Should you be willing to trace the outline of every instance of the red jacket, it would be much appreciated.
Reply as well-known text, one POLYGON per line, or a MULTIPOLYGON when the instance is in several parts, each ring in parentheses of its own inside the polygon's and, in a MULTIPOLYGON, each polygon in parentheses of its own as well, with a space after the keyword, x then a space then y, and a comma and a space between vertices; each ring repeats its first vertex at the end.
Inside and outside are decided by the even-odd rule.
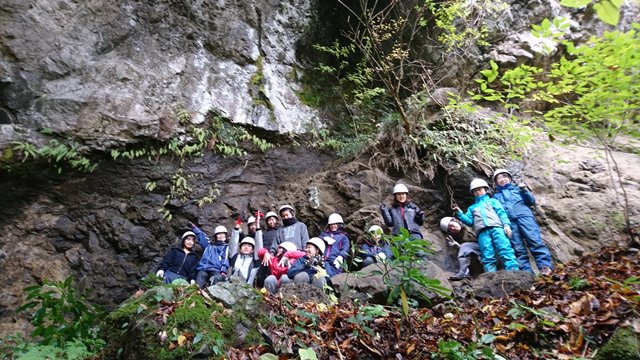
MULTIPOLYGON (((269 266, 271 270, 271 274, 275 276, 279 280, 283 274, 287 274, 289 267, 283 267, 279 265, 280 259, 274 256, 272 256, 270 260, 269 266)), ((296 260, 305 255, 305 252, 296 250, 297 251, 288 251, 283 255, 290 259, 290 263, 292 263, 296 260)), ((268 252, 268 249, 263 248, 258 250, 258 258, 263 259, 266 252, 268 252)))

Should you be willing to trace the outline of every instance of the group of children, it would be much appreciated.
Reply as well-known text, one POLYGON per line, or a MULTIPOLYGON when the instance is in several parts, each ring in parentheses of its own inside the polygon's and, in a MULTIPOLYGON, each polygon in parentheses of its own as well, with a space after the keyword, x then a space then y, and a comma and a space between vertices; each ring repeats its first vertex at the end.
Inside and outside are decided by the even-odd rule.
MULTIPOLYGON (((192 230, 183 233, 181 246, 170 250, 161 262, 156 274, 169 283, 178 278, 188 280, 203 288, 233 276, 240 277, 250 284, 265 288, 274 294, 283 283, 309 283, 322 288, 336 275, 342 273, 350 253, 350 239, 345 231, 343 218, 336 213, 330 215, 325 229, 316 237, 309 238, 307 226, 296 219, 295 209, 289 205, 282 205, 277 213, 270 211, 266 215, 258 212, 247 220, 247 234, 241 232, 242 220, 238 219, 230 235, 225 226, 215 227, 212 241, 196 224, 188 223, 192 230), (200 259, 195 255, 194 248, 196 240, 204 250, 200 259), (267 227, 263 230, 260 223, 263 218, 267 227)), ((535 203, 535 199, 523 184, 513 185, 511 173, 504 169, 499 169, 493 174, 497 192, 492 199, 488 194, 489 186, 483 179, 473 179, 470 188, 476 199, 465 214, 455 206, 457 220, 447 216, 440 221, 440 228, 445 233, 449 245, 459 247, 458 257, 459 271, 450 280, 469 278, 469 266, 473 255, 479 256, 486 272, 497 271, 496 251, 506 270, 519 270, 532 271, 524 242, 535 258, 538 269, 545 274, 552 270, 551 255, 542 241, 537 224, 529 207, 535 203), (475 238, 462 225, 474 226, 475 238)), ((396 235, 405 228, 413 238, 423 238, 420 228, 424 222, 424 212, 409 200, 407 185, 397 184, 393 190, 394 200, 391 208, 379 203, 381 215, 386 226, 396 235)), ((383 228, 373 224, 366 233, 365 240, 356 253, 357 263, 366 266, 391 259, 392 253, 389 244, 383 240, 383 228)))
POLYGON ((496 192, 493 197, 489 197, 489 185, 483 179, 474 179, 470 185, 470 191, 475 196, 475 200, 465 213, 455 206, 456 217, 465 225, 472 226, 476 239, 454 218, 446 217, 441 220, 440 227, 445 234, 450 245, 459 247, 458 257, 459 271, 450 280, 459 280, 469 277, 470 258, 475 255, 480 257, 485 272, 492 272, 497 270, 496 252, 502 262, 503 267, 507 270, 519 270, 533 272, 529 259, 527 247, 531 253, 541 274, 546 275, 550 274, 553 268, 551 254, 541 238, 540 231, 530 207, 535 205, 535 199, 524 183, 514 185, 511 173, 505 169, 498 169, 492 174, 496 192))

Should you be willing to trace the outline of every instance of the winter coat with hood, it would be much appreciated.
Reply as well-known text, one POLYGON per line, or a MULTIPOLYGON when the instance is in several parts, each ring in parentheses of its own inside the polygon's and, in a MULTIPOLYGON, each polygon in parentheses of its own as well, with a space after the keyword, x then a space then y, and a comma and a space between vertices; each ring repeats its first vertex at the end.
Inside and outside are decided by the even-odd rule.
POLYGON ((328 229, 320 233, 319 237, 325 241, 326 245, 325 253, 324 257, 325 261, 325 267, 330 277, 342 273, 344 269, 335 267, 334 262, 340 255, 345 262, 349 255, 350 243, 349 238, 342 228, 338 228, 334 233, 328 229), (329 244, 331 239, 335 240, 333 244, 329 244))
POLYGON ((521 189, 513 183, 508 183, 503 186, 496 185, 496 192, 493 197, 500 202, 508 215, 509 219, 516 219, 524 217, 533 217, 533 213, 529 207, 535 205, 535 197, 530 192, 525 189, 521 189))
POLYGON ((201 247, 203 247, 204 251, 197 268, 198 271, 216 271, 220 273, 227 273, 229 268, 228 249, 228 244, 223 241, 215 241, 212 244, 206 234, 198 227, 194 226, 192 230, 195 234, 201 247))
POLYGON ((475 202, 468 208, 466 214, 459 210, 456 215, 465 225, 472 226, 476 235, 480 233, 483 230, 490 227, 511 227, 511 222, 510 222, 506 212, 498 200, 492 198, 487 194, 475 197, 475 202))
POLYGON ((380 241, 377 246, 371 239, 365 238, 365 243, 361 245, 360 253, 364 258, 369 257, 374 257, 380 253, 384 253, 387 259, 392 259, 392 251, 390 246, 387 242, 380 241))
POLYGON ((197 266, 199 261, 198 257, 194 251, 187 253, 185 253, 182 247, 172 247, 164 257, 157 270, 162 270, 166 272, 167 270, 180 275, 189 280, 195 279, 197 266))
POLYGON ((386 226, 392 229, 392 234, 397 235, 400 231, 401 228, 406 228, 411 234, 423 238, 420 228, 420 226, 424 224, 424 212, 413 203, 409 201, 409 202, 402 204, 394 201, 392 208, 381 207, 380 211, 386 226))

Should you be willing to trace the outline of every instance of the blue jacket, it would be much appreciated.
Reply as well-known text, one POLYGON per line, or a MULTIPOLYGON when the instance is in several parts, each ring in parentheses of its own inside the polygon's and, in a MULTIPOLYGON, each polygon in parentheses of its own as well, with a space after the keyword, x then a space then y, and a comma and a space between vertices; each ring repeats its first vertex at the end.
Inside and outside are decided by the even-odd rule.
POLYGON ((388 259, 392 259, 392 252, 389 244, 385 242, 381 242, 378 246, 367 241, 361 246, 360 252, 362 256, 367 257, 375 257, 379 253, 384 253, 388 259))
POLYGON ((349 255, 350 243, 349 239, 343 229, 340 228, 334 232, 327 230, 320 233, 319 237, 324 240, 327 245, 325 251, 325 267, 330 277, 342 273, 342 268, 336 268, 333 263, 338 256, 342 256, 344 262, 349 255), (336 241, 331 245, 329 245, 325 237, 333 238, 336 241))
POLYGON ((195 279, 196 273, 196 268, 199 260, 195 252, 192 251, 186 255, 182 247, 172 247, 165 256, 159 266, 158 270, 170 271, 183 276, 188 280, 195 279))
POLYGON ((534 216, 529 206, 535 205, 535 197, 530 192, 525 189, 520 190, 518 186, 513 183, 509 183, 504 186, 496 186, 496 191, 494 198, 501 203, 508 215, 509 219, 516 219, 522 217, 534 216))
POLYGON ((392 234, 397 235, 400 231, 401 228, 406 228, 412 234, 418 235, 422 238, 420 227, 424 222, 424 212, 411 202, 407 202, 409 203, 402 205, 398 203, 394 203, 392 208, 381 207, 380 211, 386 226, 392 229, 392 234), (402 216, 402 212, 404 212, 404 217, 402 216))
POLYGON ((472 226, 476 234, 489 227, 511 227, 511 222, 510 222, 506 212, 499 201, 490 197, 488 194, 475 197, 475 202, 468 209, 466 213, 458 211, 456 215, 465 225, 472 226))
POLYGON ((204 251, 197 268, 198 271, 216 271, 222 273, 227 273, 229 268, 228 249, 228 245, 224 242, 220 242, 210 243, 209 239, 203 231, 197 227, 193 227, 192 231, 195 233, 201 247, 203 247, 204 251))
POLYGON ((310 279, 318 272, 313 266, 318 266, 323 267, 323 261, 322 256, 315 256, 314 263, 312 267, 310 263, 310 258, 306 255, 301 257, 297 260, 294 263, 287 272, 287 276, 292 279, 298 274, 304 271, 309 275, 310 279))

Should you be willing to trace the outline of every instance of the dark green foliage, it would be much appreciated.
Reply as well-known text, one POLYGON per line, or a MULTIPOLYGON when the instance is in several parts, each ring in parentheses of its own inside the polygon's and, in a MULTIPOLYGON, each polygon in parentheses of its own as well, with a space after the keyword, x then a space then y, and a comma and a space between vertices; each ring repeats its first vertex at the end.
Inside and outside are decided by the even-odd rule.
POLYGON ((27 302, 16 310, 21 311, 35 310, 32 315, 31 323, 36 327, 31 336, 41 339, 40 343, 44 345, 53 344, 61 346, 73 339, 93 339, 98 338, 98 330, 97 325, 101 318, 103 313, 102 309, 87 302, 83 295, 77 292, 72 286, 73 279, 70 275, 63 282, 57 282, 45 279, 44 284, 25 288, 27 302))

